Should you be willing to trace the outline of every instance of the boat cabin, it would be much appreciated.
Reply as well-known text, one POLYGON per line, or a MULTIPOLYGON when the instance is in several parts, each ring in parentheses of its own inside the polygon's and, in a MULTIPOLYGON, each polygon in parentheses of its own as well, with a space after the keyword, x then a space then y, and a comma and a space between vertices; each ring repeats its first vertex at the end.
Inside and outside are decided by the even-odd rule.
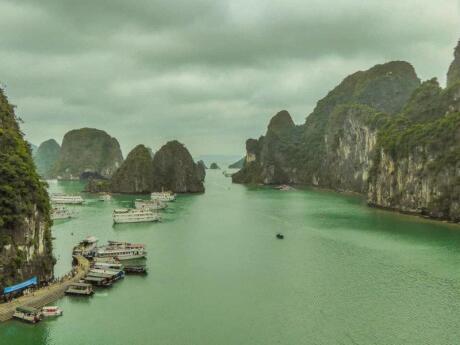
POLYGON ((32 307, 22 306, 21 307, 17 307, 13 315, 13 317, 26 321, 26 322, 35 323, 39 322, 42 318, 42 312, 38 309, 32 307))

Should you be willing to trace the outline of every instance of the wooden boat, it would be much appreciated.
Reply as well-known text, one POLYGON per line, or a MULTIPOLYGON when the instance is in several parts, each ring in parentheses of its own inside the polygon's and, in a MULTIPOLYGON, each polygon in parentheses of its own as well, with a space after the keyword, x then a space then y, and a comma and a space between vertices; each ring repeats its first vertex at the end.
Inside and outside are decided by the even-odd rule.
POLYGON ((34 323, 34 324, 38 322, 42 319, 42 313, 39 309, 31 307, 23 306, 19 307, 17 307, 13 315, 13 317, 30 323, 34 323))
POLYGON ((46 306, 42 308, 42 315, 45 317, 63 316, 63 310, 61 309, 57 306, 46 306))

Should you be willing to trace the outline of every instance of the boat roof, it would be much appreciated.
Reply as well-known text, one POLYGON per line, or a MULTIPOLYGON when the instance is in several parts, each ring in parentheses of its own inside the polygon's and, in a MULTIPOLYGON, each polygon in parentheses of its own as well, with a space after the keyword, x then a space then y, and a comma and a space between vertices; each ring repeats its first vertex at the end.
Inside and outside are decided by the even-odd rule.
POLYGON ((84 283, 73 283, 68 286, 70 287, 90 287, 91 285, 92 284, 84 283))
POLYGON ((90 271, 87 276, 87 278, 91 277, 104 278, 112 278, 112 277, 117 274, 114 274, 98 272, 92 272, 90 271))
POLYGON ((39 310, 33 307, 23 306, 19 306, 21 307, 17 307, 16 310, 17 311, 25 313, 38 313, 39 311, 39 310))
POLYGON ((98 277, 92 276, 88 276, 84 279, 87 281, 101 282, 102 281, 106 279, 105 277, 98 277))

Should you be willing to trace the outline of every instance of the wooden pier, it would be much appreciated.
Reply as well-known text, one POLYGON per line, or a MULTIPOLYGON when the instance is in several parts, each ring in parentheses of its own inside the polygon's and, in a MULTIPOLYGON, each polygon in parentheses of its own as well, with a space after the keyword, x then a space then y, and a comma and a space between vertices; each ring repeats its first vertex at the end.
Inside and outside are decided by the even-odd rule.
POLYGON ((90 264, 88 260, 82 256, 76 256, 77 264, 74 268, 76 269, 76 274, 72 277, 45 287, 39 289, 28 295, 22 296, 10 302, 4 303, 0 303, 0 323, 11 319, 17 307, 24 306, 28 306, 38 308, 40 308, 59 299, 64 295, 65 291, 70 284, 78 281, 86 276, 90 268, 90 264))

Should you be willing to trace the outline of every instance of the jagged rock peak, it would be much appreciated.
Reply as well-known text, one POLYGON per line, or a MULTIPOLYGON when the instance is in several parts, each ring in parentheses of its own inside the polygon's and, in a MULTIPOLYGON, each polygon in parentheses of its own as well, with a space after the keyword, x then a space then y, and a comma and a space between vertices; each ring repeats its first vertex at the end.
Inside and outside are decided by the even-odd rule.
POLYGON ((67 179, 78 179, 82 173, 87 172, 97 173, 105 178, 109 178, 121 164, 123 159, 120 147, 117 139, 112 137, 104 131, 92 128, 82 128, 67 132, 64 137, 58 161, 56 163, 55 174, 58 178, 67 179))
POLYGON ((295 126, 291 116, 288 111, 284 110, 282 110, 272 117, 268 126, 268 131, 270 131, 276 133, 289 129, 295 126))
POLYGON ((451 64, 448 71, 447 78, 447 87, 451 87, 453 85, 457 83, 460 83, 460 39, 454 51, 454 60, 451 64))
POLYGON ((203 177, 200 173, 191 155, 185 146, 176 140, 173 140, 161 147, 155 154, 153 161, 154 172, 153 191, 170 190, 179 193, 187 193, 204 192, 204 187, 202 181, 203 177))
POLYGON ((35 164, 37 168, 37 172, 44 178, 52 178, 52 172, 55 164, 59 156, 60 148, 59 144, 53 139, 49 139, 40 144, 33 157, 35 164))
POLYGON ((113 175, 110 184, 111 191, 123 193, 147 193, 152 191, 154 178, 153 173, 152 157, 149 149, 143 145, 138 145, 129 153, 126 159, 119 168, 113 175))

